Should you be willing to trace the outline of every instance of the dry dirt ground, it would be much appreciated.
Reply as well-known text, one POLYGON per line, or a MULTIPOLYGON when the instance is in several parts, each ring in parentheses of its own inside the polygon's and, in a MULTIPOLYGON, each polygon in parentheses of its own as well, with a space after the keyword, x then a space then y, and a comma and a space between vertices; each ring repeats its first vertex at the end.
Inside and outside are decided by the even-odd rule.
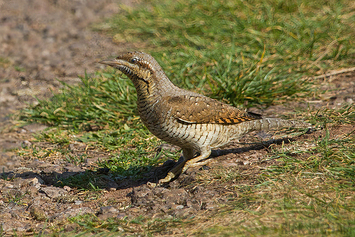
MULTIPOLYGON (((149 216, 153 218, 174 216, 184 218, 199 214, 213 212, 218 206, 238 196, 238 191, 231 186, 245 182, 251 184, 262 168, 276 162, 275 160, 261 162, 269 152, 268 146, 262 145, 243 146, 238 144, 231 144, 228 150, 220 151, 207 167, 192 169, 166 187, 150 188, 146 183, 148 179, 137 182, 130 181, 120 182, 107 178, 107 188, 91 200, 80 196, 88 195, 79 191, 74 187, 59 187, 53 186, 58 178, 77 174, 84 171, 94 164, 97 159, 96 153, 89 153, 87 161, 77 166, 60 159, 34 160, 18 155, 17 150, 29 143, 33 133, 41 131, 45 126, 33 124, 20 128, 13 128, 14 123, 8 115, 35 102, 34 96, 41 98, 48 98, 61 87, 56 78, 71 83, 78 83, 78 75, 83 75, 85 70, 90 73, 100 69, 96 61, 135 47, 128 44, 115 45, 109 38, 89 30, 89 25, 119 12, 119 7, 114 0, 97 1, 93 0, 78 1, 34 0, 30 1, 14 0, 2 0, 0 6, 0 175, 0 229, 4 235, 12 235, 14 229, 19 234, 30 235, 52 225, 65 222, 66 218, 79 214, 92 213, 102 219, 113 217, 122 218, 127 217, 149 216), (204 184, 199 185, 199 180, 203 181, 205 175, 214 171, 214 167, 219 167, 236 172, 249 179, 233 179, 227 182, 214 182, 208 185, 204 184), (9 201, 11 197, 19 200, 9 201), (196 181, 191 185, 192 180, 196 181)), ((319 85, 325 89, 335 89, 319 99, 312 99, 296 105, 305 107, 307 103, 315 108, 328 107, 338 107, 345 102, 355 103, 355 74, 350 72, 329 78, 319 79, 319 85)), ((280 105, 269 108, 264 114, 285 114, 293 111, 294 106, 280 105)), ((313 141, 315 137, 324 135, 322 129, 313 133, 294 138, 305 143, 313 141)), ((329 128, 332 136, 351 131, 352 125, 329 128)), ((85 144, 74 144, 70 147, 73 153, 84 152, 85 144)), ((254 142, 253 136, 246 136, 242 142, 254 142)), ((64 225, 63 230, 71 231, 76 225, 64 225)), ((47 147, 56 144, 36 144, 40 146, 47 147)), ((272 146, 281 146, 276 143, 272 146)))

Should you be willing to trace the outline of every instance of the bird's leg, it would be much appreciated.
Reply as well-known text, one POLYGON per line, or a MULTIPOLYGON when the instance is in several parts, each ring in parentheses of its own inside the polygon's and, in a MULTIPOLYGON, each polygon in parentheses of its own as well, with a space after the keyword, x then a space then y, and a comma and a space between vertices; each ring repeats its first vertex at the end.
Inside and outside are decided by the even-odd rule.
POLYGON ((181 172, 187 161, 193 159, 194 152, 192 148, 187 148, 189 149, 183 149, 183 161, 175 167, 169 171, 169 172, 165 178, 159 180, 159 184, 170 182, 171 180, 177 176, 182 173, 183 172, 181 172))
POLYGON ((198 156, 187 161, 186 162, 186 163, 182 169, 181 173, 184 173, 188 168, 192 167, 201 166, 207 164, 210 160, 206 158, 208 158, 209 157, 211 153, 211 149, 208 147, 203 147, 203 150, 201 150, 201 154, 198 156), (207 160, 206 160, 203 159, 207 159, 207 160))
POLYGON ((183 150, 183 154, 184 160, 170 171, 164 179, 159 180, 159 184, 166 183, 170 181, 178 175, 185 172, 189 167, 194 167, 198 166, 203 165, 209 162, 209 160, 204 161, 200 162, 199 161, 203 160, 209 157, 211 153, 211 149, 209 147, 205 147, 203 148, 205 149, 201 150, 201 154, 194 158, 193 157, 193 149, 185 149, 183 150))

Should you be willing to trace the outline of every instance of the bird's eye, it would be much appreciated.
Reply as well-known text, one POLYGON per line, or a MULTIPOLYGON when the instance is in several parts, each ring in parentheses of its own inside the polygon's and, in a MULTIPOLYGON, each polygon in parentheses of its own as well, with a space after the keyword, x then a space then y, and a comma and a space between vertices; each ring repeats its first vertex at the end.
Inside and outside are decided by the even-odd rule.
POLYGON ((138 60, 138 59, 134 57, 135 58, 130 59, 131 64, 132 63, 136 63, 138 60))

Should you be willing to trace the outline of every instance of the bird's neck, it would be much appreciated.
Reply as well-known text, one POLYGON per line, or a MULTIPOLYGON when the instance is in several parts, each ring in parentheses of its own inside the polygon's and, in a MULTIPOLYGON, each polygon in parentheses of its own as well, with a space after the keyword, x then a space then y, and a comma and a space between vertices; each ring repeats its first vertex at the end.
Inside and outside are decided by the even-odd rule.
POLYGON ((138 103, 141 102, 145 102, 148 100, 155 100, 159 99, 164 95, 166 95, 174 92, 177 88, 168 78, 165 74, 161 75, 157 75, 153 74, 148 80, 136 79, 132 79, 133 82, 137 91, 138 103))

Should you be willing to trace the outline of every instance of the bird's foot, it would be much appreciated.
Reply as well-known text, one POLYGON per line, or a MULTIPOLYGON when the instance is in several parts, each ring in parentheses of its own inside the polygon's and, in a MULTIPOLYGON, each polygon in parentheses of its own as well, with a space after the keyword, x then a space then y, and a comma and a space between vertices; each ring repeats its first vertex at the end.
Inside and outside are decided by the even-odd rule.
POLYGON ((161 185, 162 185, 169 182, 177 176, 171 171, 170 171, 165 178, 159 180, 158 184, 161 185))

